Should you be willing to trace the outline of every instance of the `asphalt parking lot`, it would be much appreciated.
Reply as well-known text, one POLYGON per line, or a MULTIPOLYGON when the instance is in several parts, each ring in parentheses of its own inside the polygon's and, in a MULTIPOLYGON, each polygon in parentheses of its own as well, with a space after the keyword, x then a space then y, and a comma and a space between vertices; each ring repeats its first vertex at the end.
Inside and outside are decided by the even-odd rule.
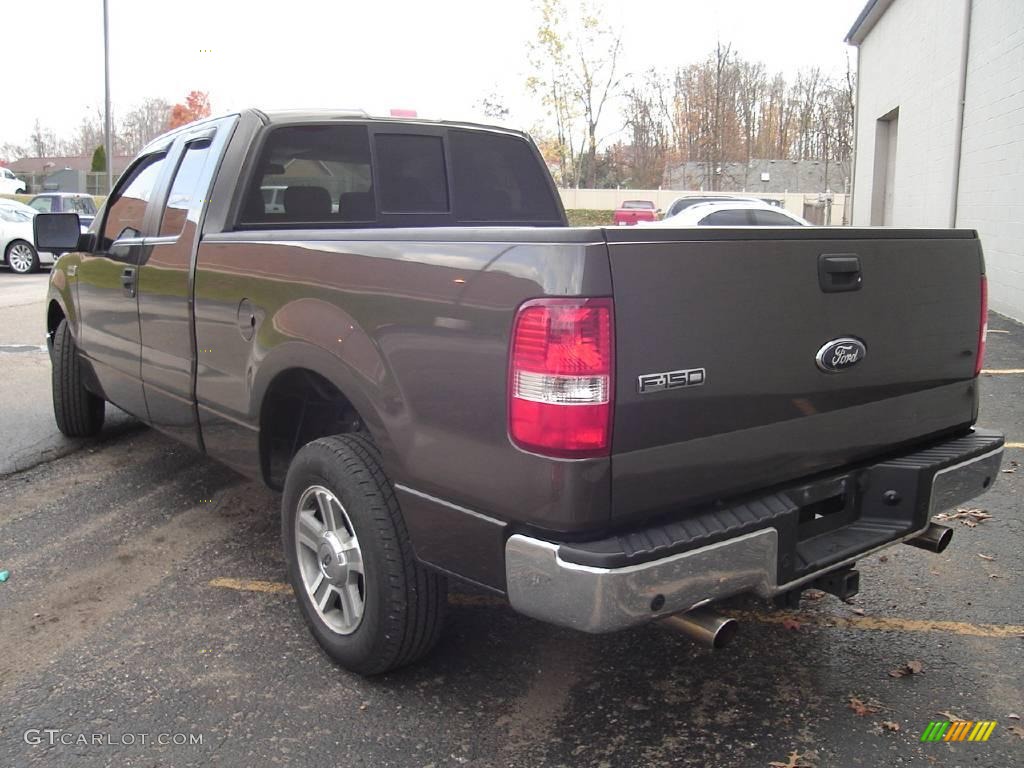
POLYGON ((1011 443, 998 484, 975 505, 991 516, 971 527, 954 520, 955 540, 941 556, 901 545, 861 562, 862 592, 847 605, 828 595, 804 600, 797 612, 779 612, 752 600, 729 605, 743 621, 738 639, 726 650, 712 653, 657 625, 601 638, 582 635, 525 619, 491 596, 454 588, 445 635, 437 651, 419 666, 367 681, 332 667, 307 633, 285 586, 278 537, 279 497, 124 417, 109 418, 101 440, 75 443, 57 436, 50 411, 49 361, 41 345, 45 274, 22 279, 0 272, 0 568, 11 572, 0 593, 0 765, 157 766, 540 766, 1024 766, 1024 493, 1024 374, 999 372, 1024 368, 1024 328, 993 314, 982 391, 982 425, 1002 429, 1011 443), (921 733, 931 720, 997 720, 998 725, 986 743, 920 743, 921 733))

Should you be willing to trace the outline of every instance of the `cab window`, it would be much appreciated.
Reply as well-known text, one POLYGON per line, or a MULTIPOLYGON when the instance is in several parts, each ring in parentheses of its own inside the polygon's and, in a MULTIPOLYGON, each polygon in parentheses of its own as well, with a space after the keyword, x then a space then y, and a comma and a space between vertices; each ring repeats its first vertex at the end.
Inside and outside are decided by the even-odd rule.
POLYGON ((132 170, 125 182, 119 186, 108 206, 100 246, 101 251, 109 250, 113 242, 120 238, 141 237, 143 233, 143 223, 147 205, 152 195, 164 163, 166 155, 149 155, 140 161, 132 170))
POLYGON ((206 190, 200 188, 201 180, 209 181, 209 177, 202 173, 209 155, 211 144, 209 139, 191 143, 187 147, 174 179, 163 215, 159 232, 160 236, 175 236, 181 233, 184 229, 188 214, 197 198, 202 197, 206 190))

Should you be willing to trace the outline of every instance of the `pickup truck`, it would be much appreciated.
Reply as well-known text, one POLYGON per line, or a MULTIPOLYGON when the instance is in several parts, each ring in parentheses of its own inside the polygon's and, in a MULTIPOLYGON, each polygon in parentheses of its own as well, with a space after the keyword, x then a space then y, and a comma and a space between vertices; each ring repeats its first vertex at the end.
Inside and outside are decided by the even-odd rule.
POLYGON ((657 221, 657 210, 655 205, 652 201, 642 200, 625 200, 613 213, 613 223, 617 226, 634 225, 640 222, 652 222, 657 221))
POLYGON ((39 246, 62 253, 50 277, 46 316, 56 423, 66 436, 95 435, 108 401, 185 444, 281 491, 282 538, 288 577, 311 633, 336 663, 362 674, 381 673, 422 657, 440 637, 449 576, 504 596, 515 610, 545 621, 597 634, 663 619, 709 644, 721 646, 736 623, 708 606, 741 593, 793 602, 811 584, 845 597, 857 590, 856 559, 901 541, 939 552, 952 534, 930 518, 987 490, 999 475, 1003 436, 974 427, 986 323, 986 287, 981 247, 973 231, 827 228, 570 228, 540 153, 524 133, 469 124, 371 117, 362 112, 245 112, 187 125, 151 142, 125 173, 84 235, 74 214, 39 214, 34 223, 39 246), (262 189, 283 185, 282 210, 268 210, 262 189))

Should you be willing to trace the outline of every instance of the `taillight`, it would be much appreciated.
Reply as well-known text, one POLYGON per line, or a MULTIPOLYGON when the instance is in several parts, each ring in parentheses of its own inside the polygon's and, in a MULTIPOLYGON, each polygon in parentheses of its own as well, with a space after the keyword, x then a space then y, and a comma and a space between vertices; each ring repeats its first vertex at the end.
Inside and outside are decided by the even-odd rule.
POLYGON ((986 276, 982 274, 980 284, 981 307, 980 310, 979 331, 976 362, 975 367, 975 376, 979 375, 982 369, 987 335, 987 305, 988 301, 987 280, 986 276))
POLYGON ((509 375, 509 433, 513 441, 524 449, 552 456, 573 458, 609 455, 614 391, 614 327, 612 298, 559 298, 531 300, 521 305, 515 319, 512 336, 509 375))

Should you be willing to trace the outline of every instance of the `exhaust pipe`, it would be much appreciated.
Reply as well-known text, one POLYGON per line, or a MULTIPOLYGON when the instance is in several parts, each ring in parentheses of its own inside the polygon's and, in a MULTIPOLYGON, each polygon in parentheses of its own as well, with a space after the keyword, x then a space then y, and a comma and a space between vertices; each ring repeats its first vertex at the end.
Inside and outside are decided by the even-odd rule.
POLYGON ((927 550, 934 553, 941 553, 946 549, 952 539, 953 533, 952 528, 942 525, 931 523, 925 531, 919 536, 913 539, 907 540, 906 544, 927 550))
POLYGON ((705 608, 698 608, 687 612, 667 617, 662 620, 664 624, 686 635, 696 642, 713 649, 722 649, 731 642, 739 628, 738 622, 734 619, 722 616, 705 608))

